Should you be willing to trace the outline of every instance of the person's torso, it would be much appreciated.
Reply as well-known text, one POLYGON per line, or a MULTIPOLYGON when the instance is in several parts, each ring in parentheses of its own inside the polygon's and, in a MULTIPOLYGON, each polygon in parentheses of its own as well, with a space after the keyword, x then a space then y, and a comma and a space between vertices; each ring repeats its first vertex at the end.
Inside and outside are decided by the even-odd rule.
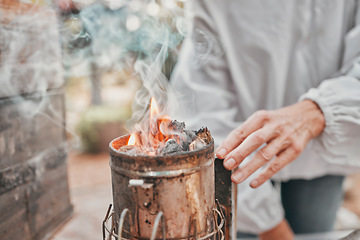
MULTIPOLYGON (((292 0, 273 0, 269 1, 255 0, 230 0, 228 1, 220 1, 211 6, 211 11, 215 21, 220 41, 225 52, 230 75, 238 97, 237 105, 238 112, 236 121, 243 121, 256 111, 262 109, 272 110, 296 103, 301 95, 305 93, 310 89, 317 86, 323 81, 330 78, 340 69, 342 62, 345 34, 354 26, 355 0, 335 1, 321 0, 323 1, 307 0, 298 1, 292 0)), ((295 161, 278 173, 276 177, 284 180, 292 178, 310 178, 326 174, 334 174, 343 173, 342 169, 330 165, 325 161, 318 160, 316 154, 311 148, 311 141, 308 146, 300 156, 301 161, 295 161)))
POLYGON ((353 22, 355 11, 353 0, 336 1, 292 0, 273 1, 251 0, 232 0, 218 2, 213 12, 219 37, 225 51, 231 77, 235 85, 239 98, 238 102, 240 111, 239 116, 244 120, 257 110, 262 109, 275 109, 295 103, 299 97, 313 87, 317 87, 321 81, 329 78, 341 67, 344 36, 353 26, 353 22))

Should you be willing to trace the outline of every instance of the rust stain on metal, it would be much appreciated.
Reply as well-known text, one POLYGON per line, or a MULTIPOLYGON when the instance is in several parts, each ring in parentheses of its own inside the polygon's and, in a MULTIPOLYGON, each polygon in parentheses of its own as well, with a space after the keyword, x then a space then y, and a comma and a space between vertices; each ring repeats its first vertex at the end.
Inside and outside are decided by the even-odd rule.
MULTIPOLYGON (((115 222, 118 223, 121 212, 125 209, 129 209, 134 222, 125 221, 123 226, 124 232, 130 233, 128 237, 135 238, 150 238, 158 214, 161 212, 164 220, 165 238, 189 238, 190 235, 195 236, 204 236, 213 232, 215 224, 213 218, 213 210, 215 206, 214 163, 214 145, 212 141, 202 149, 161 156, 131 156, 115 150, 126 144, 130 136, 128 135, 113 140, 110 144, 110 152, 111 158, 110 163, 112 174, 114 213, 115 222), (129 186, 129 180, 137 180, 138 185, 129 186), (134 226, 131 231, 131 226, 134 226)), ((162 233, 159 229, 155 238, 162 238, 162 233)))

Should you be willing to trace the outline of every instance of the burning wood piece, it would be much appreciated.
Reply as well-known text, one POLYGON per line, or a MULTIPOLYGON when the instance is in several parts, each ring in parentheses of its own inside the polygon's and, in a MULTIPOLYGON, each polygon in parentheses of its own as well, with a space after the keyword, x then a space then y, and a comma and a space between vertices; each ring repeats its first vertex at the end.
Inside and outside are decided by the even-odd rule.
POLYGON ((183 131, 186 136, 184 139, 182 139, 181 145, 184 151, 188 151, 189 150, 189 146, 197 137, 196 133, 194 131, 190 130, 185 130, 183 131))
POLYGON ((184 122, 180 122, 176 120, 172 120, 168 126, 168 127, 174 131, 181 133, 183 132, 185 128, 185 124, 184 122))
POLYGON ((210 144, 212 142, 212 138, 210 132, 207 128, 208 127, 202 127, 201 129, 196 132, 196 134, 198 137, 199 138, 205 142, 205 144, 210 144))
POLYGON ((206 144, 202 139, 198 138, 194 140, 189 146, 189 150, 192 151, 200 149, 204 147, 205 145, 206 147, 206 144))
POLYGON ((184 130, 184 134, 185 133, 187 137, 187 141, 190 143, 196 139, 197 137, 196 132, 191 130, 184 130))
POLYGON ((157 128, 157 133, 155 137, 156 138, 162 140, 166 140, 174 138, 179 139, 178 135, 182 134, 184 130, 185 126, 185 124, 184 122, 180 122, 176 120, 165 119, 161 119, 160 122, 162 122, 158 125, 160 126, 158 130, 157 128), (163 137, 159 137, 159 135, 161 136, 163 137))
POLYGON ((206 127, 204 127, 202 128, 196 132, 196 137, 189 145, 189 150, 191 151, 200 149, 207 145, 211 143, 212 139, 210 132, 206 127))
POLYGON ((125 152, 130 155, 147 155, 149 156, 173 154, 179 152, 196 150, 204 147, 207 145, 212 143, 212 138, 208 129, 204 127, 197 131, 185 130, 185 123, 176 120, 172 120, 166 115, 161 115, 159 112, 159 108, 154 98, 152 98, 151 101, 149 114, 149 118, 144 120, 142 123, 137 126, 136 131, 129 138, 125 147, 118 146, 118 151, 125 152))
POLYGON ((174 153, 180 152, 182 151, 182 147, 177 143, 175 139, 169 139, 166 143, 164 147, 160 150, 160 154, 164 155, 168 155, 174 153))
MULTIPOLYGON (((134 134, 130 137, 128 141, 128 145, 126 145, 119 147, 118 151, 126 153, 130 155, 168 155, 185 151, 191 151, 198 150, 206 146, 212 142, 212 138, 209 130, 205 127, 204 127, 197 131, 188 130, 184 129, 186 125, 182 122, 176 121, 168 121, 167 126, 171 126, 171 129, 177 129, 177 131, 172 132, 173 130, 169 131, 173 133, 168 135, 157 138, 157 144, 153 146, 153 148, 149 149, 145 147, 142 147, 142 140, 141 134, 134 134)), ((159 134, 160 136, 161 132, 159 134)))

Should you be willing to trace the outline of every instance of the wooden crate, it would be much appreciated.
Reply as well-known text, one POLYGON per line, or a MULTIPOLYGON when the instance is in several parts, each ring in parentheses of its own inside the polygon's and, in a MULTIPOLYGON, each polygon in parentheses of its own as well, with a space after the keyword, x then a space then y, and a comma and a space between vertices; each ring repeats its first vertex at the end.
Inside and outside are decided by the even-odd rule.
POLYGON ((67 153, 67 148, 65 126, 65 105, 63 88, 64 82, 62 72, 61 50, 59 40, 59 31, 55 12, 50 9, 22 3, 15 0, 0 0, 0 125, 0 239, 9 239, 36 240, 44 239, 72 214, 72 206, 70 202, 66 163, 67 153))
POLYGON ((40 154, 44 151, 55 146, 59 146, 65 143, 65 132, 64 97, 62 91, 49 91, 46 96, 30 95, 24 97, 0 99, 0 169, 5 169, 12 166, 26 161, 40 154))
POLYGON ((56 228, 59 224, 71 215, 72 209, 69 197, 69 191, 66 164, 67 152, 67 145, 63 121, 64 113, 64 101, 62 92, 50 91, 47 96, 40 99, 45 102, 40 102, 37 95, 24 97, 16 100, 0 99, 0 227, 0 239, 41 239, 56 228), (24 111, 27 106, 42 106, 41 112, 31 117, 27 116, 29 112, 24 111))

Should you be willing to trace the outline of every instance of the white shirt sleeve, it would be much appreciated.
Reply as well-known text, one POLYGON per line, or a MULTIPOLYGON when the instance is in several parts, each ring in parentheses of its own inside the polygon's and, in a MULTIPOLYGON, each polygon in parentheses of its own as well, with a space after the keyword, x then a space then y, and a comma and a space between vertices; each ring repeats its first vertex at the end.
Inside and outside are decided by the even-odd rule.
MULTIPOLYGON (((183 107, 170 114, 178 119, 185 121, 188 128, 196 129, 202 126, 207 126, 210 130, 214 138, 217 145, 223 141, 230 131, 237 127, 242 123, 238 121, 238 110, 236 93, 232 84, 233 80, 228 72, 226 54, 221 46, 221 42, 217 35, 215 23, 211 17, 207 6, 211 1, 200 1, 194 1, 194 17, 193 26, 191 30, 191 35, 184 41, 176 68, 172 74, 171 83, 175 91, 179 93, 178 98, 183 107)), ((269 181, 256 189, 252 189, 249 185, 250 178, 243 183, 238 185, 237 214, 237 227, 239 231, 248 232, 258 234, 274 227, 284 218, 284 213, 279 194, 269 181)))
MULTIPOLYGON (((258 234, 271 229, 280 223, 284 218, 284 211, 281 203, 280 192, 276 189, 274 187, 270 181, 266 182, 258 188, 254 189, 249 186, 251 180, 255 178, 258 174, 256 172, 243 182, 238 184, 237 207, 237 230, 241 232, 246 232, 256 234, 258 234)), ((262 172, 262 169, 257 170, 262 172)))
POLYGON ((358 1, 358 6, 355 27, 348 32, 345 37, 345 44, 342 68, 337 74, 339 76, 323 81, 319 87, 311 89, 299 99, 310 99, 317 103, 324 115, 326 121, 326 125, 324 131, 318 138, 314 139, 313 147, 315 148, 322 158, 331 163, 336 164, 360 167, 360 1, 358 1))

